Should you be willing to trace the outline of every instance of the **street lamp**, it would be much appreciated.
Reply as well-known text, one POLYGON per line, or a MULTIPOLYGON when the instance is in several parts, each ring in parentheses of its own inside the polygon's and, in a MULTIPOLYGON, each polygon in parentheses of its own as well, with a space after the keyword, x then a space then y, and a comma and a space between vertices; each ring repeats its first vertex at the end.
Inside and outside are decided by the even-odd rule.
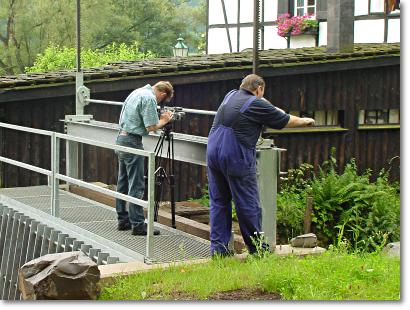
POLYGON ((184 39, 181 37, 180 37, 176 40, 178 41, 176 45, 173 47, 173 51, 174 57, 184 57, 188 56, 188 46, 184 43, 184 39))

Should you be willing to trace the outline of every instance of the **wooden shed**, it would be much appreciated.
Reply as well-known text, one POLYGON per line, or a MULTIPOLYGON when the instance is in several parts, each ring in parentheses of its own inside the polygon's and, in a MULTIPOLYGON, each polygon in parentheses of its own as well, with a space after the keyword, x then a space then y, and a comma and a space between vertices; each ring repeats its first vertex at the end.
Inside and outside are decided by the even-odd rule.
MULTIPOLYGON (((295 130, 267 130, 263 136, 274 138, 276 146, 288 149, 282 159, 282 172, 306 162, 317 166, 328 158, 331 147, 335 147, 339 166, 343 166, 350 158, 354 157, 361 172, 368 168, 377 172, 383 168, 390 168, 393 181, 400 179, 399 157, 400 153, 400 44, 355 44, 354 53, 327 53, 325 47, 260 51, 260 73, 266 81, 265 97, 275 105, 293 114, 313 116, 317 122, 317 127, 295 130)), ((225 94, 230 90, 239 86, 242 78, 252 72, 252 52, 196 56, 184 58, 163 58, 115 63, 99 68, 85 69, 84 83, 91 91, 91 98, 123 101, 132 90, 148 83, 152 84, 159 80, 169 80, 174 86, 176 95, 173 104, 181 107, 216 111, 225 94)), ((75 72, 71 71, 54 72, 0 77, 0 121, 24 126, 64 132, 63 120, 66 114, 73 114, 75 109, 75 72)), ((23 134, 0 128, 0 155, 45 168, 50 168, 50 140, 35 135, 23 134)), ((116 184, 117 162, 113 152, 86 147, 84 176, 86 181, 99 181, 109 184, 116 184)), ((177 174, 183 173, 184 178, 177 178, 177 199, 199 196, 206 181, 205 168, 178 162, 177 174)), ((45 178, 23 169, 0 163, 0 187, 26 186, 46 183, 45 178)), ((207 137, 213 119, 209 116, 188 114, 181 122, 174 123, 174 131, 207 137)), ((86 113, 93 114, 96 121, 118 122, 120 107, 92 103, 86 107, 86 113)), ((65 161, 62 157, 61 171, 65 171, 65 161)), ((63 144, 61 154, 65 154, 63 144)))

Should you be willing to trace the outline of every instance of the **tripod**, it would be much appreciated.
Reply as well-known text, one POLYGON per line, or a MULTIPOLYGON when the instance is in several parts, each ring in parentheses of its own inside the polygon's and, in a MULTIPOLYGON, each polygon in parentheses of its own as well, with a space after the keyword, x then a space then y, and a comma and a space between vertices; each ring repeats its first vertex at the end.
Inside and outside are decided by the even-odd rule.
POLYGON ((170 195, 172 222, 172 226, 175 230, 176 226, 175 219, 175 177, 174 173, 175 169, 174 164, 174 142, 172 130, 172 126, 169 122, 163 128, 159 139, 154 149, 156 162, 158 162, 158 167, 155 172, 155 196, 154 217, 154 221, 157 221, 158 217, 159 203, 161 201, 164 191, 164 183, 166 180, 170 187, 170 195), (164 141, 168 141, 168 145, 167 149, 166 158, 162 157, 164 141))

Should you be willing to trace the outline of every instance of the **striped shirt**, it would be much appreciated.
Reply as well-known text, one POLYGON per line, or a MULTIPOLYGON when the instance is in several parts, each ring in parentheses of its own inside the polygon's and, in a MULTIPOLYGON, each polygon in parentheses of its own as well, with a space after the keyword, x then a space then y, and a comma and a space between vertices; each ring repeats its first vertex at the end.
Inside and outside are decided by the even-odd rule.
POLYGON ((157 103, 154 91, 150 84, 148 84, 143 87, 134 90, 126 99, 123 105, 120 116, 119 125, 121 129, 129 133, 141 135, 141 136, 148 135, 147 127, 158 124, 159 120, 157 112, 157 103))

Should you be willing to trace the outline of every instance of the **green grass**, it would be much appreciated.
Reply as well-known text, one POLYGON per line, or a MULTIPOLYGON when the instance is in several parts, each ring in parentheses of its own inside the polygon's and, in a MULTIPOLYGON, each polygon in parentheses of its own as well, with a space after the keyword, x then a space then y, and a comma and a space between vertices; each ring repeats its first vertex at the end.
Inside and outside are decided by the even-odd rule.
POLYGON ((112 284, 103 288, 99 299, 106 300, 172 300, 177 296, 188 296, 192 299, 205 300, 213 293, 244 288, 259 288, 266 292, 276 293, 280 294, 283 300, 400 300, 400 259, 380 254, 368 254, 364 255, 344 254, 329 251, 321 255, 301 257, 292 256, 284 257, 273 255, 258 259, 251 257, 244 262, 232 258, 218 259, 199 265, 192 265, 174 266, 168 269, 158 269, 120 278, 112 284))

